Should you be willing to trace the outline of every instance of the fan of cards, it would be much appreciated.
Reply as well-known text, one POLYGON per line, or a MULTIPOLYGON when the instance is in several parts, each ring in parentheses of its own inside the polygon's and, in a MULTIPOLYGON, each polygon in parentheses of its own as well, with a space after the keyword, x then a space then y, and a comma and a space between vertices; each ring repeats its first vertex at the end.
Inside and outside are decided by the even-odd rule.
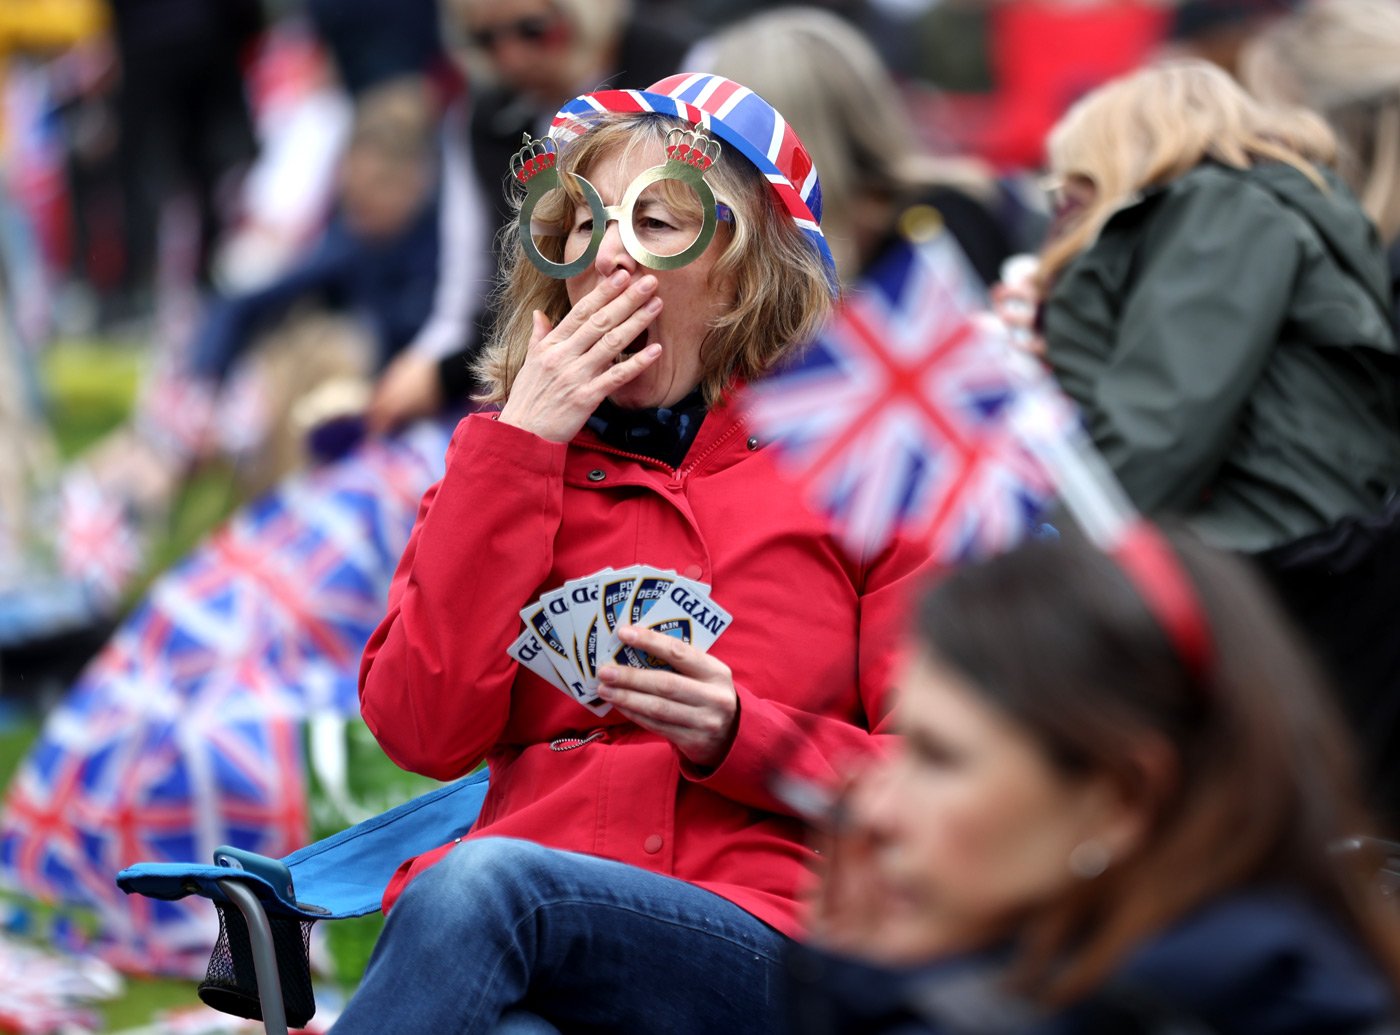
POLYGON ((705 653, 731 623, 731 616, 710 598, 708 585, 678 575, 675 571, 638 565, 620 569, 606 568, 594 574, 567 582, 560 588, 547 593, 520 611, 526 629, 507 650, 512 658, 596 714, 603 715, 612 707, 596 695, 598 667, 611 663, 640 668, 670 668, 644 652, 623 645, 615 630, 621 625, 637 625, 680 639, 705 653))

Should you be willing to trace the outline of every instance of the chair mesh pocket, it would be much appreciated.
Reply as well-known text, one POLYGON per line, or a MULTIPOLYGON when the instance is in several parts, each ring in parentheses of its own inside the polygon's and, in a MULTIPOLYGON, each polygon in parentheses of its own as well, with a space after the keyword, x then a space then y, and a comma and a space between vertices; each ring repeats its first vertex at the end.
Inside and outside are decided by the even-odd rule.
MULTIPOLYGON (((251 943, 246 921, 237 907, 230 903, 215 901, 220 923, 219 935, 210 958, 205 978, 198 988, 199 999, 212 1008, 235 1016, 256 1020, 263 1020, 257 985, 251 943)), ((286 1018, 289 1027, 302 1027, 314 1016, 315 1006, 309 963, 309 938, 314 921, 275 916, 269 918, 277 961, 286 1018)))

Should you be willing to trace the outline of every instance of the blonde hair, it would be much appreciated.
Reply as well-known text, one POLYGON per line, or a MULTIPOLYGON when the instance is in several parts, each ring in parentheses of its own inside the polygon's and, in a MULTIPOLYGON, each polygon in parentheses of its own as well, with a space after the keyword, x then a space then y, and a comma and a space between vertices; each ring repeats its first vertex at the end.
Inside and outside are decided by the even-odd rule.
POLYGON ((1387 243, 1400 236, 1400 4, 1392 0, 1315 0, 1290 17, 1275 23, 1246 48, 1241 60, 1241 76, 1247 87, 1265 103, 1305 105, 1325 117, 1340 140, 1339 171, 1356 193, 1387 243))
MULTIPOLYGON (((724 249, 711 274, 711 285, 730 281, 735 291, 735 304, 715 320, 702 344, 702 385, 707 401, 713 404, 734 381, 755 379, 795 346, 808 342, 831 312, 832 299, 823 259, 781 207, 765 178, 733 149, 727 149, 705 176, 716 196, 734 212, 732 231, 723 223, 710 247, 724 249)), ((503 256, 502 283, 496 297, 497 324, 475 365, 485 402, 504 402, 526 357, 535 309, 557 324, 570 308, 565 281, 545 276, 528 261, 517 244, 518 214, 502 231, 499 251, 503 256)), ((638 147, 653 147, 659 160, 668 130, 690 124, 661 115, 602 115, 582 137, 561 149, 557 165, 561 173, 587 174, 604 162, 638 147)))
POLYGON ((858 30, 831 12, 792 6, 747 17, 716 35, 699 53, 698 64, 706 70, 745 84, 784 114, 806 146, 821 174, 825 210, 823 227, 844 279, 854 275, 860 257, 854 254, 853 202, 864 192, 892 198, 935 184, 945 184, 985 198, 994 191, 991 172, 974 160, 935 158, 920 151, 915 123, 904 109, 898 89, 877 51, 858 30))
POLYGON ((1044 286, 1094 239, 1110 216, 1144 189, 1172 182, 1207 159, 1242 170, 1264 159, 1292 165, 1321 188, 1326 186, 1315 165, 1331 163, 1336 152, 1332 135, 1321 120, 1301 110, 1271 110, 1256 102, 1222 69, 1201 60, 1181 60, 1156 65, 1115 80, 1095 90, 1075 104, 1049 134, 1047 149, 1052 173, 1061 178, 1082 177, 1094 185, 1093 201, 1068 224, 1051 236, 1042 251, 1039 276, 1044 286))

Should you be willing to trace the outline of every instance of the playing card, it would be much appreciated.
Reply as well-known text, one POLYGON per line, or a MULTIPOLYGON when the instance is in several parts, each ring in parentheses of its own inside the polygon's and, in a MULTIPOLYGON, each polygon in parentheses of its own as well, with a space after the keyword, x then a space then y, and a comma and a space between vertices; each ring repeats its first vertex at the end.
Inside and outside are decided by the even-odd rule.
POLYGON ((564 650, 568 671, 561 670, 561 674, 570 682, 584 682, 584 673, 579 660, 568 596, 568 591, 565 586, 541 595, 538 601, 548 615, 555 637, 564 650))
MULTIPOLYGON (((574 663, 572 642, 566 645, 552 622, 549 611, 543 602, 538 601, 519 612, 526 624, 526 628, 541 644, 541 653, 554 668, 562 684, 561 689, 596 714, 605 714, 611 707, 583 684, 574 663)), ((534 671, 533 665, 526 665, 534 671)))
MULTIPOLYGON (((629 623, 676 637, 706 652, 733 621, 728 612, 711 600, 705 584, 675 576, 655 578, 643 588, 643 580, 639 580, 626 614, 629 623)), ((665 667, 642 651, 623 645, 615 631, 599 650, 599 658, 612 658, 618 663, 647 668, 665 667)))
POLYGON ((606 638, 622 622, 624 610, 638 576, 654 569, 643 566, 633 566, 609 572, 599 580, 599 594, 598 598, 599 618, 598 627, 600 638, 606 638))
POLYGON ((563 588, 569 607, 569 620, 573 632, 575 657, 579 668, 582 683, 591 690, 596 688, 598 682, 596 674, 600 616, 598 603, 602 581, 613 572, 611 568, 605 568, 595 574, 566 582, 563 588))
POLYGON ((547 682, 564 692, 572 694, 545 653, 546 649, 536 636, 533 629, 527 627, 521 634, 507 649, 508 655, 547 682))
POLYGON ((635 565, 621 569, 605 568, 589 576, 570 580, 519 611, 526 629, 508 649, 508 655, 598 715, 606 714, 612 707, 596 696, 598 665, 610 661, 639 668, 667 668, 665 664, 641 651, 624 647, 615 631, 622 624, 639 625, 707 651, 732 622, 731 616, 711 599, 708 585, 650 565, 635 565))
POLYGON ((726 610, 711 599, 706 586, 689 580, 677 579, 668 587, 664 596, 653 604, 640 624, 655 627, 674 620, 685 619, 691 623, 692 631, 690 642, 702 651, 707 651, 732 622, 732 617, 726 610))

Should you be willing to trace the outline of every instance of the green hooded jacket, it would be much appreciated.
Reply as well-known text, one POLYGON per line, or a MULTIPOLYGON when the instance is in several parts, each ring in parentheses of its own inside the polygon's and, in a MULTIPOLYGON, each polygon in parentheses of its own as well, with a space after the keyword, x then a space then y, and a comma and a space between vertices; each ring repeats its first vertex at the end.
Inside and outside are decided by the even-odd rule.
POLYGON ((1205 538, 1219 546, 1254 553, 1298 539, 1347 517, 1373 514, 1400 484, 1400 356, 1388 317, 1391 306, 1389 276, 1374 228, 1346 189, 1333 179, 1325 192, 1292 166, 1269 162, 1244 171, 1208 162, 1123 207, 1110 218, 1095 241, 1065 268, 1049 295, 1042 316, 1049 361, 1065 390, 1081 407, 1089 432, 1136 505, 1150 517, 1182 516, 1205 538))

